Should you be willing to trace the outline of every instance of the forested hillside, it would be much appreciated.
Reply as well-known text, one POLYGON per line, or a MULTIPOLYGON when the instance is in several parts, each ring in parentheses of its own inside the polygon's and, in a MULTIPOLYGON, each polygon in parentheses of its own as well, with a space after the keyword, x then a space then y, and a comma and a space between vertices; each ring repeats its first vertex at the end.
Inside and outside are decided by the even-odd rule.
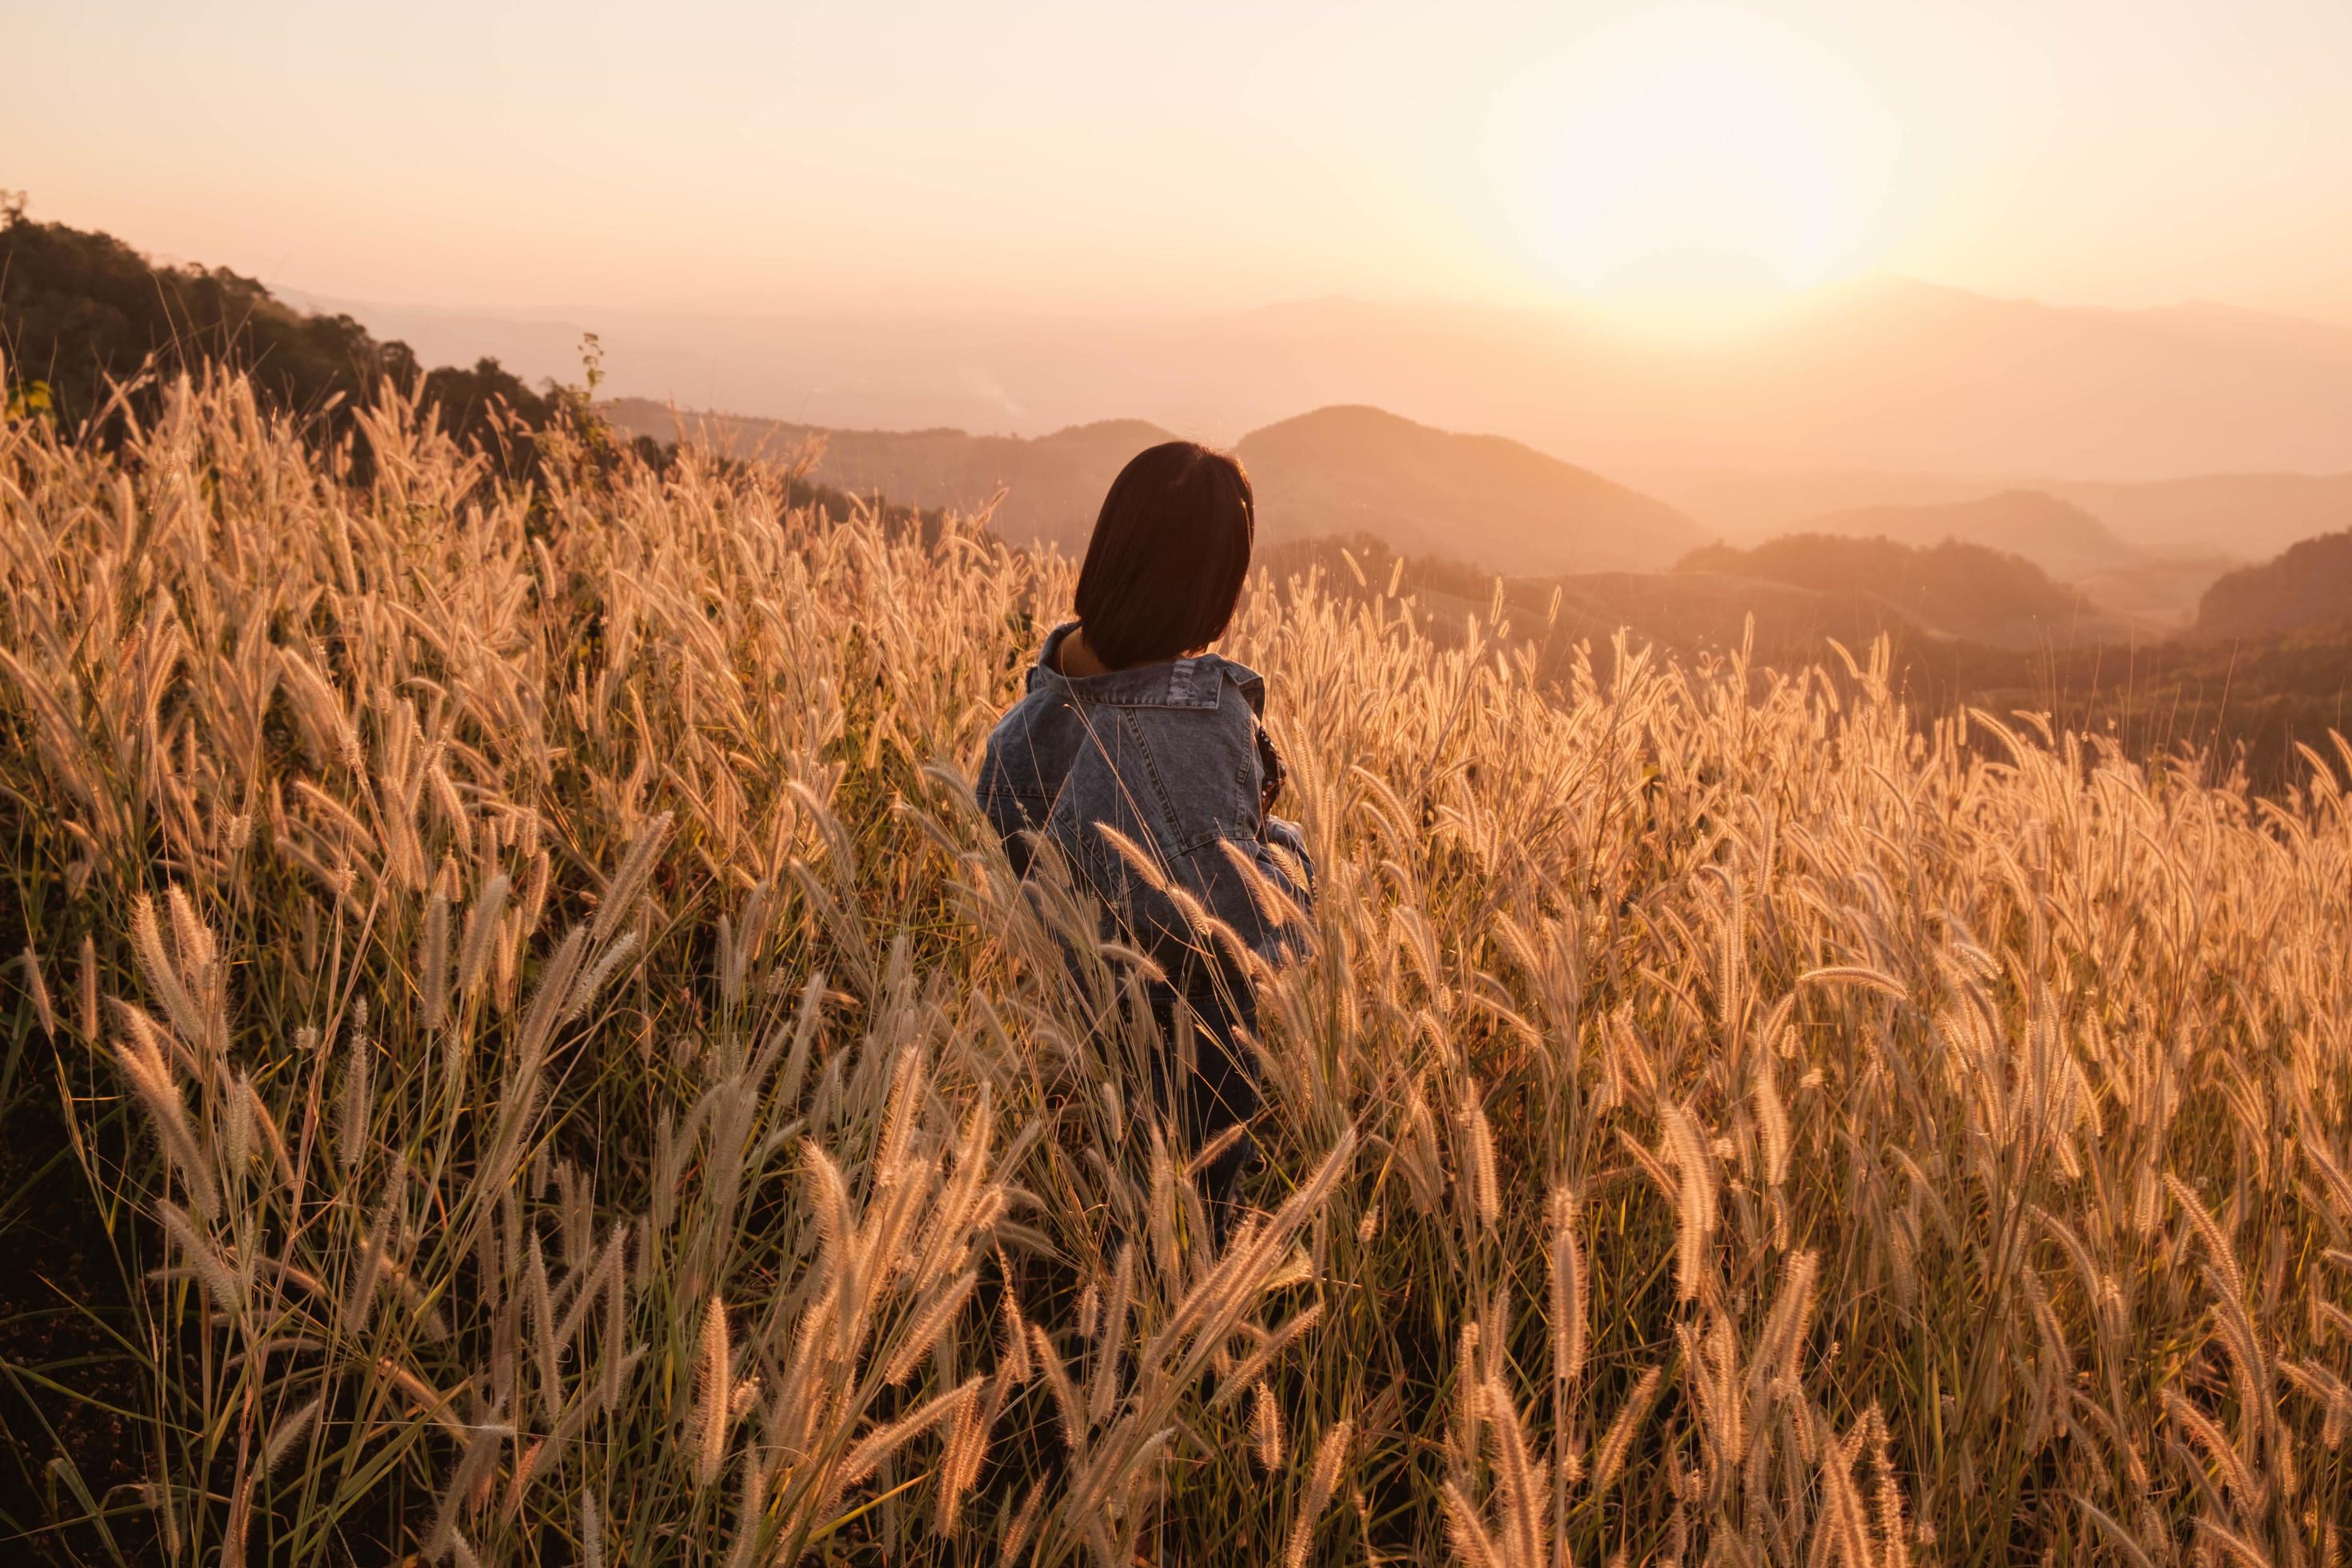
POLYGON ((1265 427, 1244 437, 1235 447, 1259 486, 1261 530, 1269 542, 1369 531, 1406 553, 1440 552, 1494 570, 1542 573, 1660 569, 1704 537, 1691 521, 1665 504, 1597 474, 1504 437, 1441 430, 1371 407, 1333 405, 1265 427))
POLYGON ((2344 627, 2352 623, 2352 529, 2299 542, 2268 563, 2230 573, 2209 588, 2200 604, 2196 631, 2204 637, 2260 637, 2344 627))
MULTIPOLYGON (((614 425, 594 403, 600 350, 593 334, 582 342, 582 383, 529 385, 490 357, 468 365, 423 369, 404 342, 376 340, 352 317, 304 312, 278 299, 264 284, 225 268, 156 263, 113 237, 27 219, 18 198, 0 206, 0 367, 10 416, 50 421, 63 433, 106 446, 118 443, 161 407, 173 377, 241 376, 261 411, 290 415, 316 445, 342 451, 349 479, 366 480, 374 462, 372 446, 352 440, 355 418, 388 387, 427 411, 464 446, 485 455, 506 479, 535 484, 551 439, 605 469, 633 459, 659 468, 670 459, 675 444, 614 425)), ((944 510, 911 507, 812 480, 784 453, 790 504, 818 508, 837 520, 868 510, 887 528, 938 535, 944 510)))
POLYGON ((1949 539, 1922 548, 1881 537, 1847 537, 1797 532, 1744 550, 1717 544, 1685 555, 1676 570, 1742 575, 1882 603, 1931 633, 2000 646, 2024 646, 2075 640, 2107 630, 2105 617, 2081 592, 2063 585, 2025 557, 1949 539))
POLYGON ((147 418, 157 405, 159 382, 176 374, 222 368, 247 374, 261 405, 297 415, 334 437, 348 434, 352 417, 387 380, 404 386, 418 384, 449 426, 473 442, 527 462, 530 445, 515 437, 546 428, 562 410, 554 388, 533 389, 488 357, 468 367, 422 368, 404 342, 377 341, 352 316, 308 314, 280 301, 263 283, 225 268, 154 263, 115 237, 30 219, 15 202, 0 214, 0 340, 11 405, 110 439, 120 435, 124 418, 147 418))

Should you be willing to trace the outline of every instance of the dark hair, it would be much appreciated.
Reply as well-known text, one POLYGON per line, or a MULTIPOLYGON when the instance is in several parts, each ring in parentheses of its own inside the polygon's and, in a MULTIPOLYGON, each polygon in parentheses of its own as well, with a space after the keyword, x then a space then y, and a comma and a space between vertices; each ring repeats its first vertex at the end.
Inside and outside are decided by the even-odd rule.
POLYGON ((1107 666, 1116 668, 1174 658, 1212 643, 1228 626, 1248 570, 1254 540, 1254 496, 1249 479, 1237 458, 1181 439, 1150 447, 1131 459, 1114 480, 1101 506, 1074 595, 1087 647, 1107 666))

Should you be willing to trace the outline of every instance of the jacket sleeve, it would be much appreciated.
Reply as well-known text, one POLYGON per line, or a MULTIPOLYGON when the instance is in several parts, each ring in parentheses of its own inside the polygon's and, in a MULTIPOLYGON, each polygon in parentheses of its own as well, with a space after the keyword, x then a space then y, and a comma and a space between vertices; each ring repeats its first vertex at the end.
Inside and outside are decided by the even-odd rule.
MULTIPOLYGON (((1300 956, 1311 946, 1312 879, 1302 864, 1299 877, 1294 877, 1270 837, 1222 839, 1195 850, 1177 868, 1181 879, 1211 916, 1231 931, 1240 945, 1278 966, 1300 956), (1262 899, 1259 883, 1276 897, 1262 899)), ((1283 823, 1294 839, 1296 828, 1283 823)))
POLYGON ((1301 955, 1310 947, 1315 880, 1314 864, 1297 825, 1257 809, 1268 751, 1254 713, 1246 719, 1255 743, 1247 749, 1248 761, 1239 780, 1246 796, 1242 819, 1256 823, 1255 834, 1230 833, 1185 860, 1191 863, 1180 869, 1189 891, 1249 950, 1277 966, 1301 955), (1262 899, 1259 880, 1279 897, 1262 899))

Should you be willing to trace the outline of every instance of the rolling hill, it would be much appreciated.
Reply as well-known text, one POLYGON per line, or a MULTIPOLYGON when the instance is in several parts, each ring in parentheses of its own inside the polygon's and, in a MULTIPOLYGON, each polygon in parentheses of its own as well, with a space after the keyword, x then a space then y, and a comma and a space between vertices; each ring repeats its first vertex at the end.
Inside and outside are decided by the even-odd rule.
POLYGON ((2264 637, 2315 630, 2352 628, 2352 530, 2301 541, 2267 563, 2233 571, 2212 584, 2201 601, 2195 630, 2203 637, 2264 637))
MULTIPOLYGON (((1376 534, 1404 553, 1441 553, 1490 571, 1520 574, 1662 567, 1703 541, 1696 525, 1670 506, 1505 437, 1443 432, 1368 406, 1322 408, 1245 436, 1236 447, 1257 489, 1261 536, 1268 544, 1356 531, 1376 534)), ((815 454, 814 474, 837 488, 918 506, 976 510, 1001 494, 990 522, 1006 539, 1082 551, 1104 491, 1126 459, 1170 433, 1142 420, 1105 421, 1027 439, 939 429, 908 432, 830 431, 766 420, 672 413, 643 400, 618 400, 606 412, 618 426, 645 435, 698 434, 735 456, 815 454)))
POLYGON ((1918 549, 1951 540, 2026 558, 2053 576, 2069 580, 2106 569, 2139 552, 2084 508, 2040 491, 2015 489, 1961 501, 1911 505, 1880 505, 1834 511, 1808 520, 1787 531, 1858 538, 1880 537, 1918 549))
POLYGON ((970 434, 950 428, 898 431, 823 429, 784 422, 709 414, 680 415, 642 399, 622 399, 606 405, 606 416, 624 429, 665 439, 688 435, 732 456, 789 461, 809 456, 814 474, 837 489, 924 509, 947 508, 971 516, 995 503, 990 523, 998 533, 1018 542, 1052 542, 1073 553, 1082 551, 1105 491, 1122 465, 1138 451, 1171 437, 1168 432, 1141 420, 1105 420, 1032 438, 970 434))
POLYGON ((1268 542, 1353 532, 1374 533, 1402 553, 1444 553, 1487 570, 1541 574, 1663 566, 1701 540, 1696 525, 1662 502, 1502 437, 1447 433, 1364 405, 1327 407, 1250 434, 1236 447, 1257 488, 1262 534, 1268 542))
POLYGON ((1622 631, 1635 647, 1647 644, 1690 658, 1727 654, 1747 643, 1762 663, 1812 661, 1831 657, 1829 640, 1860 650, 1882 634, 1908 647, 1935 639, 1884 598, 1840 594, 1736 572, 1696 569, 1651 572, 1605 571, 1540 576, 1496 576, 1439 555, 1401 555, 1375 535, 1356 535, 1277 544, 1264 553, 1261 563, 1277 585, 1315 573, 1327 591, 1343 598, 1368 600, 1394 594, 1435 640, 1453 647, 1467 621, 1486 617, 1499 593, 1514 638, 1538 643, 1546 672, 1559 677, 1578 643, 1591 647, 1605 670, 1611 644, 1622 631))
POLYGON ((2194 554, 2155 549, 2125 537, 2090 508, 2044 490, 2016 489, 1962 500, 1865 506, 1830 512, 1806 520, 1791 531, 1859 538, 1878 537, 1925 549, 1950 540, 2025 558, 2059 581, 2077 587, 2100 606, 2147 631, 2176 630, 2192 619, 2200 594, 2233 563, 2229 556, 2210 552, 2194 554))
POLYGON ((1822 533, 1789 534, 1745 551, 1719 544, 1692 552, 1676 569, 1782 583, 1837 597, 1883 604, 1932 636, 1974 641, 1996 647, 2032 647, 2097 636, 2112 629, 2109 621, 2081 591, 2063 585, 2022 555, 1948 537, 1932 544, 1912 545, 1882 536, 1850 537, 1822 533))

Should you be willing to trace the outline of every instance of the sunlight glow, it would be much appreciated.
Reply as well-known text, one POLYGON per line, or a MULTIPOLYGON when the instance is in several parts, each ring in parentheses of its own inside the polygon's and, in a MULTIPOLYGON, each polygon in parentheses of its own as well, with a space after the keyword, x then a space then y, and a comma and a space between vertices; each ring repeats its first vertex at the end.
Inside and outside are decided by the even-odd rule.
POLYGON ((1711 335, 1759 319, 1797 291, 1836 277, 1854 265, 1884 141, 1872 146, 1873 114, 1797 44, 1741 14, 1692 6, 1620 33, 1570 61, 1533 71, 1491 126, 1498 177, 1512 184, 1524 237, 1542 267, 1567 289, 1633 329, 1672 335, 1711 335))
POLYGON ((1748 72, 1717 62, 1692 59, 1581 110, 1564 126, 1550 200, 1557 261, 1573 283, 1601 288, 1656 258, 1710 253, 1756 263, 1787 285, 1816 280, 1846 195, 1803 114, 1790 100, 1748 72))

